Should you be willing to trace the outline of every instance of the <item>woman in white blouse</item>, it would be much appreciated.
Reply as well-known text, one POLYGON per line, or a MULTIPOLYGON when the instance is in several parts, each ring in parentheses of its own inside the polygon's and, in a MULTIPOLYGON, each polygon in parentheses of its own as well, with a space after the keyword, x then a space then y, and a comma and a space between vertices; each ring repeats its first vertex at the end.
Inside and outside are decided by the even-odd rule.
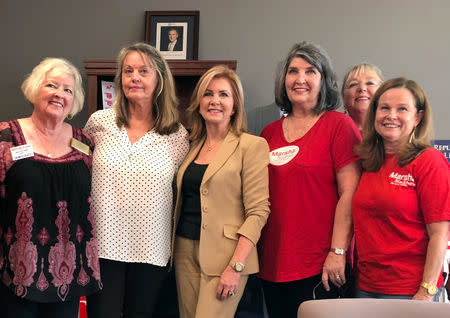
POLYGON ((126 317, 151 317, 159 290, 166 275, 168 261, 170 256, 171 226, 173 202, 172 183, 177 170, 189 148, 186 129, 178 122, 176 106, 177 102, 172 75, 166 62, 155 48, 143 43, 138 43, 121 50, 118 55, 115 82, 115 91, 116 95, 113 108, 96 112, 89 119, 85 128, 93 137, 96 145, 94 153, 92 190, 93 206, 97 231, 102 279, 104 285, 103 290, 87 299, 87 309, 89 318, 104 317, 112 318, 121 316, 121 312, 126 317))

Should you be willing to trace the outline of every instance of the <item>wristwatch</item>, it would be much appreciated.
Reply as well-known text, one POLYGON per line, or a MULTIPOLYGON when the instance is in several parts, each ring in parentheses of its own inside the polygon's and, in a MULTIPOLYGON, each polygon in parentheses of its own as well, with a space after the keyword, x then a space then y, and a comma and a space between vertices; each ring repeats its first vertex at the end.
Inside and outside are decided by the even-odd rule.
POLYGON ((438 288, 434 285, 430 284, 426 282, 422 282, 420 285, 420 286, 425 288, 427 291, 429 295, 433 295, 433 296, 437 294, 438 290, 438 288))
POLYGON ((345 255, 346 251, 344 249, 338 248, 330 248, 330 250, 328 251, 335 253, 337 255, 345 255))
POLYGON ((231 261, 230 260, 229 265, 235 272, 240 273, 244 271, 245 267, 245 265, 243 263, 231 261))

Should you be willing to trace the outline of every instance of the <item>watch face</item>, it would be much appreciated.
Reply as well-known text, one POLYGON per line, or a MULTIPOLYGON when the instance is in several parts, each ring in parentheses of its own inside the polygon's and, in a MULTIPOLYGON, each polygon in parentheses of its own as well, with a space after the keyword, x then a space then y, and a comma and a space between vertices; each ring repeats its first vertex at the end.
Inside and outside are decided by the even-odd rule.
POLYGON ((243 264, 239 263, 235 263, 235 268, 236 272, 241 272, 245 269, 244 268, 243 264))
POLYGON ((433 286, 430 286, 428 289, 428 293, 431 295, 435 295, 438 291, 437 287, 433 286))

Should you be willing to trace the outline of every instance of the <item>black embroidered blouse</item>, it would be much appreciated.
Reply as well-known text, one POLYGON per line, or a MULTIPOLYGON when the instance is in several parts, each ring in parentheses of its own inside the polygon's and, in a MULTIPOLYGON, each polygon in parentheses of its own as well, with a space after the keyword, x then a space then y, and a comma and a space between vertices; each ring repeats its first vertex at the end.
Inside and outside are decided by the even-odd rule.
POLYGON ((91 169, 93 142, 87 134, 79 129, 73 128, 73 137, 91 147, 91 154, 87 155, 75 149, 60 158, 49 158, 36 153, 31 157, 14 161, 9 148, 27 144, 18 121, 14 121, 0 123, 0 274, 2 283, 18 296, 37 302, 54 302, 77 299, 81 296, 93 293, 102 288, 93 215, 91 204, 91 169))

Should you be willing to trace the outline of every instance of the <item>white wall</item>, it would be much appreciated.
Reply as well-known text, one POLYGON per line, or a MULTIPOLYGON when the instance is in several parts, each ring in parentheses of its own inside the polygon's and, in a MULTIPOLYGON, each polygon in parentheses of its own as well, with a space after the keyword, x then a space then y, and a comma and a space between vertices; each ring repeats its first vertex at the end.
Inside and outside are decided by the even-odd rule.
MULTIPOLYGON (((450 1, 442 0, 358 0, 282 0, 278 1, 262 0, 230 0, 226 1, 208 0, 51 0, 2 0, 0 4, 0 42, 2 46, 0 53, 0 90, 3 104, 0 108, 0 121, 28 115, 31 111, 21 95, 20 85, 24 77, 45 56, 63 56, 71 60, 83 71, 83 61, 87 59, 114 59, 120 46, 144 39, 144 19, 146 10, 200 10, 199 59, 236 59, 238 63, 238 72, 243 82, 246 96, 246 109, 250 114, 255 108, 273 104, 273 84, 276 67, 294 43, 303 40, 311 40, 323 46, 332 58, 340 80, 349 66, 364 61, 376 64, 382 69, 386 77, 405 76, 415 80, 423 86, 429 97, 434 113, 436 135, 437 139, 450 139, 449 77, 450 71, 450 18, 450 1)), ((85 109, 74 123, 82 126, 88 117, 85 109)))

